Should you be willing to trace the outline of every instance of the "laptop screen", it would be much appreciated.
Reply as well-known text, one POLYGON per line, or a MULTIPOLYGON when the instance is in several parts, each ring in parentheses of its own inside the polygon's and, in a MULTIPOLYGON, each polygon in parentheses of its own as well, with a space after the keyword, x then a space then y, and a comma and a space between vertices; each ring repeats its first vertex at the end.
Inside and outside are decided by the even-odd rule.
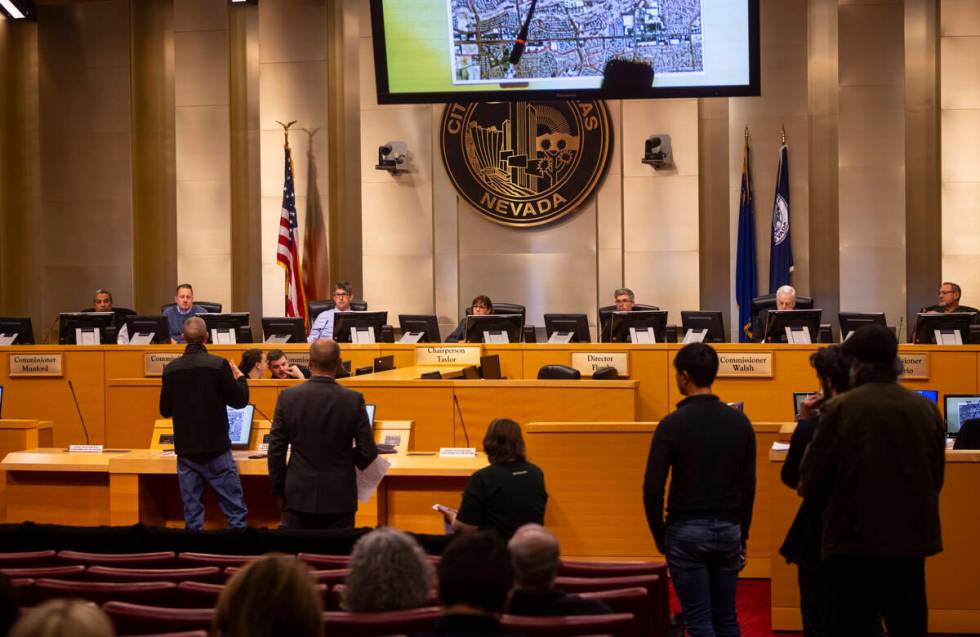
POLYGON ((980 395, 945 395, 945 415, 947 434, 952 436, 958 434, 962 422, 969 419, 980 417, 980 395))
POLYGON ((369 422, 369 424, 373 430, 374 425, 375 411, 375 404, 366 404, 365 406, 369 422))
POLYGON ((797 419, 799 416, 801 405, 804 400, 815 394, 815 392, 794 392, 793 396, 794 402, 794 415, 797 419))
POLYGON ((938 390, 913 390, 917 393, 929 399, 933 402, 938 404, 938 390))
POLYGON ((229 437, 233 448, 248 448, 254 412, 254 406, 250 404, 243 408, 236 409, 226 405, 229 424, 229 437))

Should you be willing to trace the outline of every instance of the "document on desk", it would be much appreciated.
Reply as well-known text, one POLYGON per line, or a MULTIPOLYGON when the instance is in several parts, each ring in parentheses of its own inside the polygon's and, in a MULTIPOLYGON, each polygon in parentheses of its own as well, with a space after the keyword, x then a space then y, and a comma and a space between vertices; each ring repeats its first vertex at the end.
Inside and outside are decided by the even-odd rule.
POLYGON ((788 443, 778 442, 773 442, 772 447, 772 451, 787 451, 790 446, 788 443))
POLYGON ((378 456, 370 465, 363 470, 356 469, 358 498, 360 502, 365 502, 369 501, 371 497, 386 474, 390 466, 389 462, 381 456, 378 456))

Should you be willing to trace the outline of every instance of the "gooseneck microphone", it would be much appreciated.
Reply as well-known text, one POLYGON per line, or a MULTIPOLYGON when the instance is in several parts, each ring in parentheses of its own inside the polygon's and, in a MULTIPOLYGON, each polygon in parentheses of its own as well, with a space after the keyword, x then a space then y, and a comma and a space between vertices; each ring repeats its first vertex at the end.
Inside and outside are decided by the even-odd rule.
POLYGON ((510 66, 516 66, 519 62, 524 52, 527 41, 530 24, 536 8, 537 0, 532 0, 527 15, 520 31, 514 42, 509 59, 510 66))
POLYGON ((463 431, 466 444, 467 448, 471 446, 467 431, 457 396, 454 392, 453 397, 454 403, 460 422, 462 430, 463 431))
POLYGON ((71 379, 67 380, 68 385, 75 404, 76 408, 85 437, 86 446, 90 443, 89 433, 85 424, 78 400, 71 379))

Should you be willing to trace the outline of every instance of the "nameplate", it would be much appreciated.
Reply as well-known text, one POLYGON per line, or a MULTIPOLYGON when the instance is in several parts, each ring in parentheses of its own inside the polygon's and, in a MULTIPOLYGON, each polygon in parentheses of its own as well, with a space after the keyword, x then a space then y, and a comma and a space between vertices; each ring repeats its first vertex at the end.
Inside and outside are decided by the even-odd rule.
POLYGON ((901 376, 904 379, 929 379, 929 352, 913 352, 911 353, 901 353, 898 355, 902 363, 903 370, 901 376))
POLYGON ((9 354, 9 376, 14 377, 63 377, 63 355, 59 353, 50 353, 48 354, 9 354))
POLYGON ((598 369, 605 367, 612 367, 616 368, 618 375, 624 377, 629 377, 629 356, 628 352, 573 352, 571 355, 571 366, 576 369, 584 376, 590 376, 598 369))
POLYGON ((92 453, 99 454, 103 452, 103 445, 80 444, 69 445, 68 452, 71 453, 92 453))
POLYGON ((439 453, 439 457, 448 458, 476 458, 476 448, 441 447, 439 453))
POLYGON ((182 355, 176 352, 165 353, 153 352, 144 352, 144 376, 161 376, 164 368, 167 364, 182 355))
POLYGON ((757 377, 762 378, 773 377, 773 352, 718 352, 719 360, 719 366, 718 377, 757 377))
POLYGON ((479 365, 482 348, 478 346, 429 346, 416 348, 416 366, 435 365, 479 365))

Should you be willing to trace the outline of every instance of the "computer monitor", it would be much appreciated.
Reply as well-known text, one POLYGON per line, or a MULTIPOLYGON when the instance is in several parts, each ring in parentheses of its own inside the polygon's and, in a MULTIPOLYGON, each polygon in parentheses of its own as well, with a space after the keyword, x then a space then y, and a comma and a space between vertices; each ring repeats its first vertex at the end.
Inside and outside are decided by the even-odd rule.
POLYGON ((883 326, 887 326, 884 312, 867 313, 851 312, 839 312, 839 318, 841 338, 842 341, 846 340, 852 332, 865 325, 878 324, 883 326))
POLYGON ((522 339, 523 317, 519 314, 492 314, 490 315, 470 315, 466 317, 466 340, 471 343, 520 343, 522 339), (485 342, 485 332, 491 336, 491 340, 485 342))
POLYGON ((385 356, 375 357, 373 360, 373 371, 374 373, 392 370, 395 368, 394 361, 394 355, 387 355, 385 356))
POLYGON ((927 398, 933 402, 938 404, 938 390, 923 389, 925 390, 913 390, 917 393, 927 398))
POLYGON ((554 334, 566 334, 570 335, 570 340, 566 340, 562 338, 557 342, 587 343, 591 342, 591 338, 587 316, 586 314, 574 314, 557 313, 553 314, 544 314, 544 319, 546 332, 549 342, 554 334))
POLYGON ((30 317, 0 317, 0 345, 27 344, 34 344, 34 339, 31 320, 30 317))
POLYGON ((794 417, 799 418, 802 402, 813 395, 817 392, 793 392, 794 408, 794 417))
POLYGON ((2 418, 2 414, 3 392, 3 386, 0 386, 0 418, 2 418))
POLYGON ((496 355, 481 356, 480 361, 480 375, 483 379, 494 380, 503 378, 501 373, 500 356, 495 354, 496 355))
POLYGON ((381 341, 381 329, 387 322, 387 311, 381 311, 377 312, 335 312, 334 317, 334 327, 333 334, 336 341, 345 343, 358 342, 376 343, 381 341), (353 338, 352 332, 357 335, 357 340, 353 338))
POLYGON ((417 315, 399 314, 398 319, 403 342, 412 342, 435 343, 442 342, 437 317, 434 315, 417 315), (406 340, 406 336, 413 333, 422 335, 418 339, 406 340))
POLYGON ((369 425, 373 430, 375 420, 375 416, 376 404, 366 404, 365 407, 368 419, 369 425))
POLYGON ((229 436, 231 443, 233 449, 247 449, 249 445, 250 435, 254 413, 254 405, 249 404, 240 409, 226 406, 229 425, 229 436))
POLYGON ((261 320, 264 342, 269 343, 302 343, 306 342, 306 336, 305 323, 303 317, 263 317, 261 320))
POLYGON ((814 343, 818 341, 820 319, 823 311, 819 309, 810 309, 808 310, 769 310, 767 319, 764 342, 788 343, 786 328, 806 328, 809 334, 809 342, 814 343))
POLYGON ((969 419, 980 417, 980 395, 947 395, 944 396, 945 409, 944 413, 946 423, 947 435, 954 436, 958 434, 962 422, 969 419))
POLYGON ((147 315, 145 316, 126 316, 124 321, 129 339, 129 344, 170 344, 169 324, 166 315, 147 315))
POLYGON ((955 335, 959 334, 962 344, 970 344, 970 326, 974 321, 976 313, 968 312, 953 312, 951 313, 918 313, 916 322, 914 342, 918 344, 936 344, 936 338, 935 333, 938 329, 942 334, 955 340, 955 335))
POLYGON ((251 330, 249 326, 250 313, 246 312, 236 312, 234 313, 209 313, 197 315, 205 321, 209 334, 210 342, 215 344, 238 343, 252 343, 251 330))
POLYGON ((110 312, 74 312, 74 313, 59 313, 59 344, 80 345, 87 345, 110 344, 116 342, 116 331, 114 325, 114 314, 110 312))
POLYGON ((681 311, 682 329, 682 337, 686 336, 689 330, 706 330, 707 334, 702 342, 727 342, 726 338, 722 311, 681 311))
POLYGON ((632 342, 631 333, 631 328, 643 332, 649 328, 653 328, 656 342, 661 343, 665 342, 665 331, 667 320, 668 311, 614 311, 610 317, 611 325, 610 331, 611 341, 623 343, 632 342))

